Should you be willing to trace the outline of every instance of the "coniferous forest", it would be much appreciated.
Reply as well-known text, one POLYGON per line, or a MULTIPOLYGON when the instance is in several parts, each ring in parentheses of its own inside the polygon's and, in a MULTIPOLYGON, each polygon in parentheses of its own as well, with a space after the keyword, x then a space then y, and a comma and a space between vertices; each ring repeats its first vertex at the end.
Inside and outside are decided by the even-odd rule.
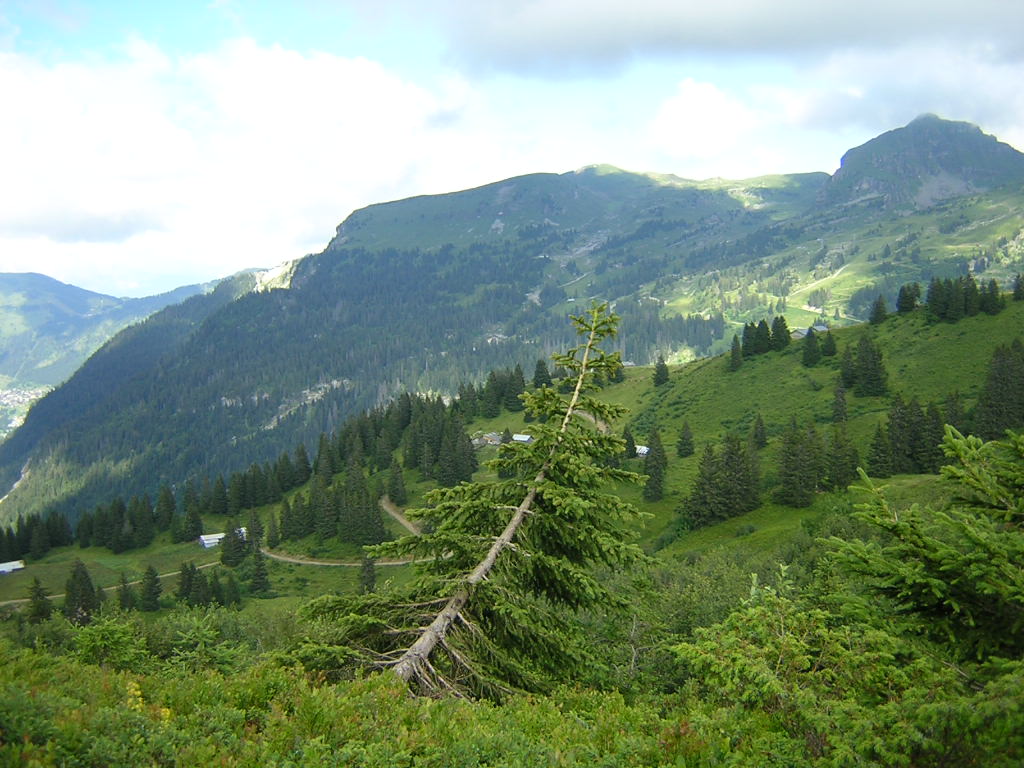
MULTIPOLYGON (((149 499, 114 499, 81 519, 54 547, 144 548, 212 520, 226 521, 219 559, 199 567, 187 560, 167 579, 152 569, 103 590, 80 559, 70 569, 59 600, 35 578, 4 632, 6 695, 0 713, 1 753, 11 762, 75 765, 201 764, 514 765, 638 764, 643 765, 1016 765, 1024 755, 1019 701, 1024 684, 1023 593, 1015 578, 1024 546, 1019 523, 1024 466, 1019 387, 1020 341, 998 346, 969 408, 954 393, 942 406, 893 393, 877 424, 891 475, 934 478, 930 502, 908 504, 881 487, 886 472, 865 471, 847 430, 866 395, 847 394, 837 354, 826 418, 779 423, 758 413, 748 429, 711 441, 681 421, 675 461, 693 461, 693 483, 679 500, 677 537, 742 519, 765 503, 815 510, 781 540, 670 555, 673 539, 662 537, 657 557, 641 535, 644 504, 658 504, 649 483, 671 465, 660 434, 638 412, 630 423, 648 451, 633 459, 611 425, 629 416, 609 401, 621 376, 619 353, 607 353, 619 319, 597 306, 577 319, 578 343, 526 380, 519 369, 497 369, 479 386, 465 383, 452 401, 406 395, 322 435, 314 452, 301 447, 230 477, 190 481, 179 498, 170 487, 149 499), (353 587, 276 611, 277 563, 267 557, 291 541, 333 540, 369 546, 353 587), (421 533, 396 536, 384 530, 378 496, 407 494, 404 477, 434 488, 409 515, 421 533), (481 469, 466 426, 523 418, 530 442, 504 440, 481 469), (996 440, 964 436, 959 428, 998 423, 1019 428, 996 440), (409 578, 385 578, 375 561, 408 561, 409 578), (1000 418, 990 412, 995 401, 1008 403, 1000 418)), ((667 404, 683 373, 677 368, 665 384, 634 376, 667 404)), ((803 370, 800 349, 760 353, 767 362, 803 370)), ((713 360, 716 381, 735 377, 727 356, 713 360)), ((878 343, 869 359, 890 367, 892 351, 878 343)), ((755 541, 756 525, 738 526, 733 542, 755 541)))

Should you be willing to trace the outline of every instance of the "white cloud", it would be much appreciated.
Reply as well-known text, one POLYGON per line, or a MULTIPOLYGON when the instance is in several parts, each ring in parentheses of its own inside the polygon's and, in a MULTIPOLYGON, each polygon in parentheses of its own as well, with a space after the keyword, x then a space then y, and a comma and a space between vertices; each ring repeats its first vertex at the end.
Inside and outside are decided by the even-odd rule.
POLYGON ((820 0, 722 0, 712 3, 672 0, 635 0, 627 4, 616 0, 440 0, 427 6, 408 0, 391 0, 390 5, 403 7, 409 14, 436 25, 447 38, 452 57, 477 67, 549 75, 560 72, 605 71, 619 67, 633 58, 653 54, 774 54, 789 60, 807 53, 820 54, 838 48, 881 48, 923 41, 943 41, 958 47, 985 42, 1000 56, 1020 58, 1024 53, 1019 31, 1024 25, 1024 4, 1002 0, 866 0, 855 3, 824 2, 820 0))
POLYGON ((302 54, 241 39, 201 55, 173 59, 154 46, 133 39, 119 62, 89 61, 45 66, 19 54, 0 54, 0 99, 14 119, 0 121, 0 165, 5 169, 0 198, 0 271, 44 270, 61 279, 108 292, 127 293, 167 287, 183 275, 219 276, 244 267, 269 265, 322 248, 337 223, 354 207, 429 185, 440 163, 436 150, 470 149, 474 141, 454 138, 469 93, 462 83, 447 81, 428 88, 402 80, 372 61, 319 54, 302 54), (123 282, 111 284, 107 272, 126 276, 123 282))

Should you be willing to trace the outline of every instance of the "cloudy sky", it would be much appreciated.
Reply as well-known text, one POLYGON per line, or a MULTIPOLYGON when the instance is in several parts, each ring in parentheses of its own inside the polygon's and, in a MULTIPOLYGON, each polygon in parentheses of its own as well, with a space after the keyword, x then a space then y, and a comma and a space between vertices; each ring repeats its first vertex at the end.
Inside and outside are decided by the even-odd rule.
POLYGON ((374 0, 177 0, 173 4, 127 0, 0 0, 0 272, 36 271, 107 294, 143 295, 321 251, 339 222, 356 207, 417 194, 447 192, 533 171, 569 171, 595 162, 697 178, 743 178, 772 172, 835 171, 843 151, 926 112, 971 122, 1024 150, 1024 4, 1018 0, 863 0, 853 4, 813 0, 374 0))

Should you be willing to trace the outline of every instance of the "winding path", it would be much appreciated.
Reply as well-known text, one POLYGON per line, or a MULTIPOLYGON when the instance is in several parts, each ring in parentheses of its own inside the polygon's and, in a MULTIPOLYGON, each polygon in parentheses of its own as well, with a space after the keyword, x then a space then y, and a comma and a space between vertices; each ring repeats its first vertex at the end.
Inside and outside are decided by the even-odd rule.
MULTIPOLYGON (((327 560, 275 553, 262 546, 260 551, 268 557, 275 560, 294 564, 330 567, 362 567, 364 561, 343 561, 327 560)), ((421 535, 421 528, 404 516, 400 508, 392 502, 388 496, 384 494, 379 503, 381 508, 413 535, 421 535)), ((400 559, 398 560, 374 560, 374 566, 398 566, 412 563, 413 559, 400 559)))
MULTIPOLYGON (((296 564, 329 567, 360 567, 364 564, 360 561, 342 561, 322 560, 291 555, 286 555, 273 552, 262 546, 261 551, 265 556, 278 561, 296 564)), ((404 516, 400 508, 391 501, 389 497, 385 495, 380 500, 380 507, 413 535, 420 535, 421 529, 414 523, 404 516)), ((374 566, 395 566, 406 565, 414 561, 410 559, 398 560, 374 560, 374 566)), ((20 598, 0 602, 0 607, 11 605, 20 605, 28 602, 29 598, 20 598)), ((158 575, 160 579, 176 576, 180 574, 180 570, 158 575)), ((219 565, 219 560, 197 566, 201 569, 219 565)), ((102 588, 107 592, 116 590, 120 584, 102 588)), ((65 593, 47 596, 54 599, 64 598, 65 593)), ((129 586, 140 584, 142 579, 128 582, 129 586)))
MULTIPOLYGON (((0 607, 11 605, 19 605, 29 602, 29 598, 19 598, 0 602, 0 607)), ((181 571, 180 570, 157 575, 160 580, 175 576, 180 575, 181 571)), ((198 569, 203 569, 222 564, 219 561, 212 562, 203 564, 195 567, 198 569)), ((104 592, 110 592, 118 589, 121 585, 119 584, 103 587, 104 592)), ((57 599, 66 597, 64 592, 59 594, 47 595, 48 598, 57 599)), ((142 583, 142 579, 127 582, 130 587, 142 583)))

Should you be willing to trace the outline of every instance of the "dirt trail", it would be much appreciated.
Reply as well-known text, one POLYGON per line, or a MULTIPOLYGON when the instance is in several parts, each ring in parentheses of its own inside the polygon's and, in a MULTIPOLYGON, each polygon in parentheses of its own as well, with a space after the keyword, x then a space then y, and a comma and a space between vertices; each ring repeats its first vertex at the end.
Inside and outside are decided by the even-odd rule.
MULTIPOLYGON (((0 607, 11 605, 17 605, 26 603, 30 600, 27 598, 21 598, 0 602, 0 607)), ((160 580, 175 576, 180 575, 180 570, 157 575, 160 580)), ((197 569, 202 569, 220 565, 220 561, 215 561, 197 566, 197 569)), ((120 586, 119 584, 102 588, 106 592, 116 591, 120 586)), ((54 599, 65 598, 65 593, 51 595, 47 595, 48 598, 54 599)), ((130 586, 141 584, 143 580, 139 579, 127 583, 130 586)))
POLYGON ((411 521, 403 515, 401 510, 386 494, 380 498, 380 506, 385 511, 410 532, 414 535, 420 535, 422 531, 419 526, 411 521))
MULTIPOLYGON (((276 560, 295 564, 334 567, 362 567, 363 561, 342 561, 326 560, 274 553, 265 548, 260 548, 264 555, 276 560)), ((418 526, 403 515, 401 509, 385 494, 380 500, 380 507, 403 526, 407 530, 414 535, 421 535, 421 530, 418 526)), ((402 559, 398 560, 374 560, 374 566, 396 566, 408 564, 413 561, 409 559, 402 559)))
MULTIPOLYGON (((264 547, 260 550, 265 556, 278 561, 296 564, 329 567, 362 567, 362 560, 354 561, 343 561, 323 560, 298 556, 275 553, 264 547)), ((389 497, 385 495, 380 500, 380 507, 397 521, 407 530, 414 535, 421 535, 421 530, 418 526, 403 515, 401 509, 391 501, 389 497)), ((398 566, 412 563, 411 559, 399 560, 374 560, 374 566, 398 566)), ((0 602, 0 607, 8 605, 20 605, 28 602, 28 597, 0 602)), ((180 574, 180 570, 159 575, 160 580, 180 574)), ((216 561, 198 566, 198 568, 206 568, 220 564, 216 561)), ((117 589, 119 585, 103 588, 108 592, 117 589)), ((56 595, 50 595, 51 598, 64 598, 64 593, 56 595)), ((129 582, 130 585, 140 584, 141 580, 129 582)))

